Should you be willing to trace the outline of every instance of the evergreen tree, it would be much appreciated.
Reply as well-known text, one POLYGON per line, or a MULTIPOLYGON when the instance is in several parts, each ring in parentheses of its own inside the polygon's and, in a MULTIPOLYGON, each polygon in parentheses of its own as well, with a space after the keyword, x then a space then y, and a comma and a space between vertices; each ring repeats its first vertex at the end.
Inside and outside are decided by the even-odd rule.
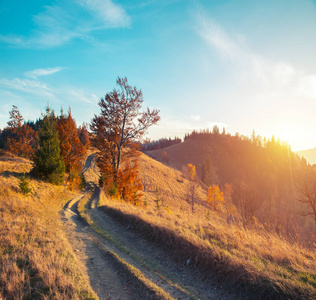
POLYGON ((40 148, 36 151, 34 161, 34 171, 39 177, 47 180, 48 182, 59 185, 63 183, 64 179, 65 167, 64 163, 60 155, 60 143, 58 137, 58 133, 56 127, 56 118, 53 111, 47 106, 46 113, 43 117, 43 121, 41 126, 39 130, 39 144, 40 148))

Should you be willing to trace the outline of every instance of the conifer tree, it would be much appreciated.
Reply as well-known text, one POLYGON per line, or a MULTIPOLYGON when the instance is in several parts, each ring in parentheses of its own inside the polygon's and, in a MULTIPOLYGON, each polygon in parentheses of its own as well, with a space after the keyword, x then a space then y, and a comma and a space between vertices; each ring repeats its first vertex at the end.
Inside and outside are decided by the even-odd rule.
POLYGON ((47 180, 48 182, 59 185, 63 183, 64 179, 65 167, 64 163, 60 155, 60 143, 58 137, 58 133, 56 129, 56 118, 53 111, 47 106, 46 113, 43 117, 43 121, 39 131, 39 149, 36 151, 34 161, 34 171, 39 177, 47 180))

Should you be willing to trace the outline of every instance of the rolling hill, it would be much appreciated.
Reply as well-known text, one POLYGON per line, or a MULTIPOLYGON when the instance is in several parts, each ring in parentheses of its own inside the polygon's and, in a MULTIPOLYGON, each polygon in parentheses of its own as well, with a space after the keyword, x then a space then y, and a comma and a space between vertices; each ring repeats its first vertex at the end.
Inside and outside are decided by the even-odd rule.
POLYGON ((314 148, 312 149, 304 150, 300 151, 296 151, 296 153, 300 155, 306 159, 307 161, 308 162, 313 165, 314 164, 316 164, 316 148, 314 148))

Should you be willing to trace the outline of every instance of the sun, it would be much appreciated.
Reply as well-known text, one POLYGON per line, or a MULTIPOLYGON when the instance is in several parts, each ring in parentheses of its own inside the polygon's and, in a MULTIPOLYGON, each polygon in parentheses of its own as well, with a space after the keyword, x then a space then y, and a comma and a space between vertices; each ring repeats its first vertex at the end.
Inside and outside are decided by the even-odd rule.
POLYGON ((279 128, 276 133, 276 135, 281 141, 282 142, 286 142, 290 145, 293 146, 299 140, 300 134, 299 130, 292 124, 290 123, 285 123, 287 124, 282 124, 279 128))

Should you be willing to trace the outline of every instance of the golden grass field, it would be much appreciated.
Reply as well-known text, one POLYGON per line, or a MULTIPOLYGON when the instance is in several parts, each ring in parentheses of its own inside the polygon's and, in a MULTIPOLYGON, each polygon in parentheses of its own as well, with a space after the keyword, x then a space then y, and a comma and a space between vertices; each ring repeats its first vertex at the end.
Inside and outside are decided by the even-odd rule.
POLYGON ((316 254, 315 249, 308 249, 295 242, 286 240, 273 232, 269 232, 257 224, 246 228, 238 220, 238 213, 235 222, 228 224, 227 219, 233 208, 222 207, 221 211, 213 212, 205 201, 206 195, 201 187, 198 192, 195 212, 192 213, 190 204, 186 199, 187 181, 180 172, 162 164, 141 153, 140 159, 139 174, 145 187, 143 199, 145 203, 145 207, 136 207, 119 200, 111 200, 101 194, 101 204, 120 210, 127 215, 136 215, 146 222, 171 231, 176 235, 184 238, 199 248, 201 252, 211 256, 210 259, 218 261, 220 268, 224 268, 223 273, 233 285, 246 281, 252 284, 275 289, 289 298, 316 299, 316 254), (157 208, 155 200, 157 196, 156 189, 160 189, 159 198, 163 199, 161 207, 157 208))
POLYGON ((0 299, 93 299, 97 298, 90 287, 86 277, 81 270, 63 231, 59 219, 59 212, 63 206, 72 196, 65 187, 57 187, 31 178, 29 185, 32 191, 27 197, 19 191, 18 177, 31 170, 31 162, 25 159, 4 155, 0 159, 0 299))
MULTIPOLYGON (((308 249, 295 242, 286 240, 256 224, 246 228, 238 219, 238 213, 234 222, 228 224, 227 217, 233 210, 232 205, 222 207, 220 211, 211 210, 205 200, 206 194, 202 188, 198 189, 194 213, 187 198, 187 190, 188 182, 181 173, 152 159, 141 153, 140 160, 140 174, 144 187, 143 206, 136 207, 120 200, 108 199, 102 192, 99 205, 104 205, 118 210, 128 216, 135 216, 147 223, 167 231, 193 245, 199 252, 187 250, 187 257, 195 263, 211 261, 228 285, 245 287, 245 282, 253 286, 275 290, 283 297, 293 299, 316 299, 316 256, 315 249, 308 249), (161 199, 157 208, 157 198, 161 199)), ((59 217, 59 212, 67 201, 73 196, 65 187, 57 187, 34 179, 30 179, 31 194, 25 197, 19 190, 18 177, 31 170, 31 162, 24 159, 5 155, 0 157, 0 298, 11 299, 41 298, 46 299, 92 299, 96 298, 85 276, 82 272, 62 229, 59 217)))

